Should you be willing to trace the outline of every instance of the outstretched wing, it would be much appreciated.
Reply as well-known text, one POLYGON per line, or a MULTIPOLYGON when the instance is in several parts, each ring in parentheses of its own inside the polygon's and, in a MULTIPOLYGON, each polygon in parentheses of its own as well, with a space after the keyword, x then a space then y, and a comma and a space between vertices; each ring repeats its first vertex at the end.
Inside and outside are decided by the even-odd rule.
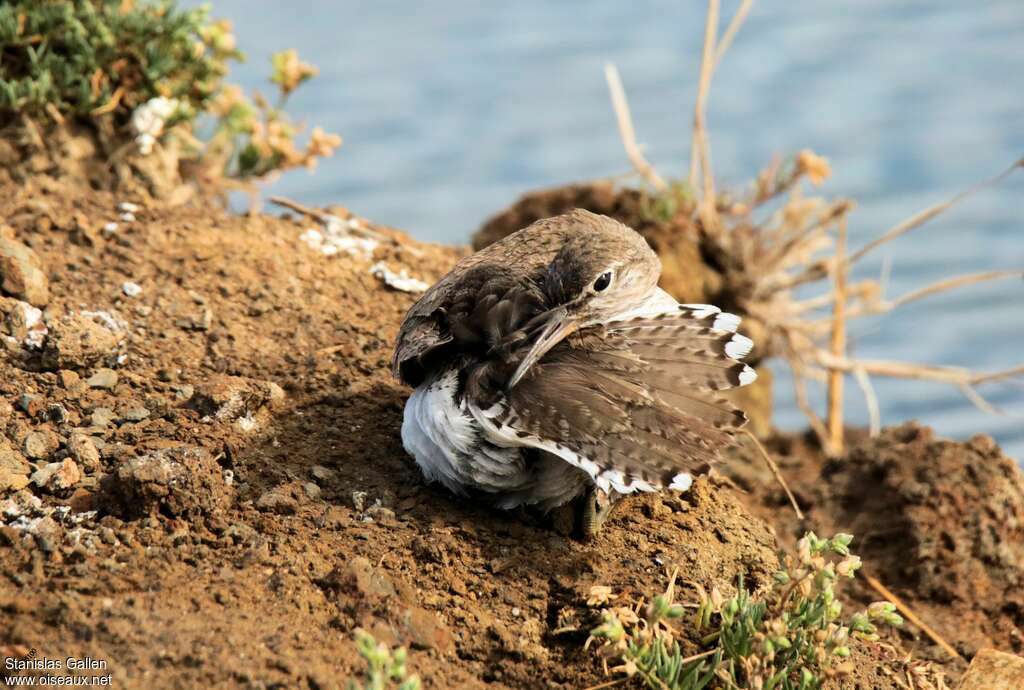
POLYGON ((739 360, 751 350, 752 342, 735 331, 740 319, 708 305, 684 305, 671 312, 642 316, 586 329, 553 349, 514 387, 486 409, 469 406, 495 444, 539 447, 588 472, 600 488, 626 492, 667 488, 687 489, 694 474, 706 469, 733 440, 734 432, 746 422, 745 414, 715 392, 754 381, 754 371, 739 360))

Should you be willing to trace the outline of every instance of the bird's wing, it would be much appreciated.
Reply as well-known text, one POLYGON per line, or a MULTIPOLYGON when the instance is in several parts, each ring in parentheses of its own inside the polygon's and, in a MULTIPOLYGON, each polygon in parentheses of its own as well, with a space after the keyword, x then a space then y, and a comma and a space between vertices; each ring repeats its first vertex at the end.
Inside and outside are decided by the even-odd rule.
POLYGON ((684 305, 671 312, 634 318, 585 329, 548 353, 517 385, 487 407, 468 405, 493 442, 503 445, 533 446, 547 451, 588 472, 599 487, 623 492, 664 488, 687 489, 693 475, 707 468, 746 420, 745 414, 715 392, 751 382, 756 376, 751 368, 739 361, 753 346, 749 339, 735 333, 739 318, 706 305, 684 305))

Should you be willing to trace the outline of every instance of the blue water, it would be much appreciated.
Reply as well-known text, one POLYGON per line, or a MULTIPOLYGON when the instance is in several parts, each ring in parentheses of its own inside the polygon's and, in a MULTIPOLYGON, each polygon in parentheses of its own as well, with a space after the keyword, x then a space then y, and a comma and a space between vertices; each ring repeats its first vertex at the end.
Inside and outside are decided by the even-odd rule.
MULTIPOLYGON (((318 79, 295 95, 288 108, 306 122, 343 134, 346 144, 312 176, 300 171, 281 179, 274 191, 311 204, 341 203, 377 221, 403 228, 424 241, 465 242, 481 221, 529 189, 628 171, 604 85, 602 66, 608 60, 617 63, 628 92, 639 137, 663 174, 678 175, 687 170, 690 126, 704 20, 704 2, 542 2, 531 0, 514 3, 280 2, 218 1, 214 14, 234 20, 238 40, 251 59, 233 72, 234 81, 267 91, 268 55, 291 46, 322 69, 318 79)), ((1024 153, 1024 4, 1020 0, 821 3, 812 0, 760 1, 715 76, 709 110, 715 168, 723 185, 745 183, 776 154, 811 148, 829 158, 835 172, 823 191, 857 200, 850 231, 854 248, 913 213, 1008 166, 1024 153)), ((853 348, 858 356, 950 364, 992 371, 1024 362, 1024 280, 976 287, 915 305, 854 327, 853 348)), ((1024 170, 994 189, 984 192, 864 262, 863 271, 877 274, 884 256, 892 260, 891 296, 961 272, 1024 267, 1024 170)), ((956 391, 938 384, 875 380, 885 423, 917 418, 958 439, 982 430, 995 436, 1012 456, 1024 460, 1024 385, 989 386, 984 391, 1009 414, 994 417, 978 411, 956 391)), ((779 424, 793 428, 803 425, 784 375, 778 386, 779 424)), ((853 423, 867 419, 853 383, 847 392, 853 423)), ((736 3, 725 2, 723 17, 729 17, 736 3)))

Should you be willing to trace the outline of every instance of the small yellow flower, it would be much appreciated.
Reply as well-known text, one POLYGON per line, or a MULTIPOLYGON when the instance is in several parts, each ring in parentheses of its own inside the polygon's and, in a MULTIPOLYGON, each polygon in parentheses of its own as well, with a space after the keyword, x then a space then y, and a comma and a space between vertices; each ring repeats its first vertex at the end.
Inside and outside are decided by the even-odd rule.
POLYGON ((306 152, 306 165, 311 168, 315 166, 317 158, 333 156, 334 151, 342 144, 342 138, 335 134, 326 133, 319 127, 314 127, 311 133, 306 152))
POLYGON ((297 53, 293 48, 273 54, 271 59, 273 71, 271 81, 279 86, 284 94, 288 94, 295 90, 301 83, 318 74, 318 69, 312 65, 299 60, 297 53))
POLYGON ((819 185, 831 175, 831 169, 827 159, 808 149, 804 149, 797 154, 796 163, 800 172, 806 174, 810 180, 815 185, 819 185))

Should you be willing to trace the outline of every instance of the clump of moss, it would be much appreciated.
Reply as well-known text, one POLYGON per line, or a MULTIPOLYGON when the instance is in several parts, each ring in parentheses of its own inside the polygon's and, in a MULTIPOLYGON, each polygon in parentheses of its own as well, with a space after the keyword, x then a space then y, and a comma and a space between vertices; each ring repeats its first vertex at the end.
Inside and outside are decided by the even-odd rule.
MULTIPOLYGON (((311 167, 341 144, 340 138, 314 127, 305 146, 295 143, 301 129, 283 110, 288 97, 297 87, 317 74, 315 67, 301 61, 293 49, 273 55, 271 80, 279 93, 273 106, 259 94, 248 95, 224 81, 232 61, 243 60, 229 22, 211 20, 209 7, 180 10, 172 0, 14 0, 0 5, 0 124, 84 125, 103 139, 102 153, 117 161, 171 151, 175 159, 187 162, 189 175, 210 182, 253 179, 298 166, 311 167), (198 130, 209 133, 202 139, 195 135, 198 130)), ((41 145, 43 137, 33 137, 41 145)))
POLYGON ((347 686, 348 690, 420 690, 421 683, 417 674, 409 675, 406 664, 407 654, 404 646, 392 651, 386 644, 379 642, 369 633, 358 628, 355 633, 357 647, 360 654, 367 663, 367 668, 361 680, 350 679, 347 686))
MULTIPOLYGON (((587 645, 597 642, 608 672, 641 678, 649 688, 677 690, 701 690, 707 688, 748 688, 754 690, 818 690, 827 679, 853 672, 850 645, 859 640, 878 640, 876 624, 901 625, 902 620, 891 603, 879 602, 844 619, 841 604, 836 597, 836 586, 841 580, 853 578, 861 560, 848 552, 852 536, 841 534, 826 540, 809 533, 800 540, 796 556, 786 555, 769 592, 759 597, 747 591, 741 578, 735 596, 727 599, 716 590, 701 595, 690 624, 705 650, 685 657, 678 641, 681 631, 677 626, 687 618, 687 608, 674 600, 674 575, 665 593, 655 596, 647 606, 604 606, 601 625, 592 630, 587 645), (608 659, 617 665, 608 668, 608 659)), ((607 587, 594 588, 589 604, 602 607, 616 599, 607 587)))

